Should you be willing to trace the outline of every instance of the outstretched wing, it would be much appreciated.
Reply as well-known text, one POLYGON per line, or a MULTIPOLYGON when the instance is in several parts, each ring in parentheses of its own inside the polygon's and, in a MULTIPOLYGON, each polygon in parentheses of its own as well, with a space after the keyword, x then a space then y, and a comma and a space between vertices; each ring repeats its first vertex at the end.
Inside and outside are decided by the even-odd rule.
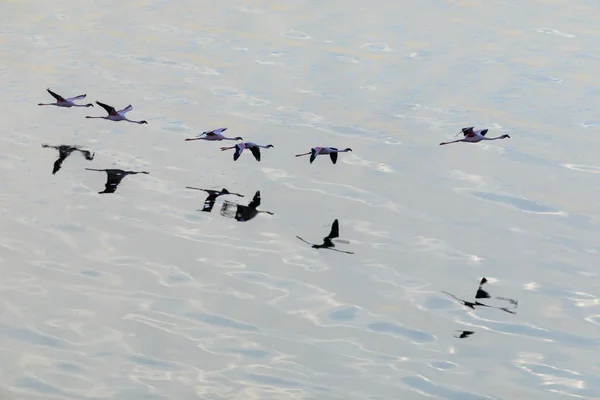
POLYGON ((481 136, 485 136, 488 132, 488 129, 482 129, 484 130, 480 130, 479 133, 481 136))
POLYGON ((66 99, 69 101, 80 100, 85 98, 86 96, 86 94, 82 94, 84 95, 80 95, 66 99))
POLYGON ((252 147, 250 147, 250 149, 254 157, 257 161, 260 161, 261 159, 261 155, 260 148, 256 146, 252 147))
POLYGON ((119 110, 118 113, 118 114, 123 115, 132 110, 132 105, 129 105, 123 109, 119 110))
POLYGON ((257 191, 254 196, 252 201, 248 204, 248 207, 255 209, 261 204, 261 200, 260 191, 257 191))
POLYGON ((96 101, 96 103, 106 110, 109 115, 117 115, 117 112, 114 107, 111 106, 100 102, 98 101, 96 101))
POLYGON ((313 162, 316 158, 318 154, 317 153, 316 149, 312 148, 311 151, 310 163, 312 164, 313 162))
POLYGON ((47 89, 47 90, 56 100, 60 102, 64 102, 66 100, 63 97, 52 91, 48 88, 47 89))
POLYGON ((475 135, 474 130, 473 132, 474 127, 471 126, 471 127, 462 128, 462 132, 465 138, 466 137, 471 137, 475 135))
POLYGON ((336 164, 338 157, 338 153, 336 152, 332 152, 331 154, 330 152, 330 157, 333 164, 336 164))
POLYGON ((339 236, 339 224, 338 219, 335 219, 333 223, 332 222, 331 230, 328 236, 326 237, 329 239, 338 238, 339 236))

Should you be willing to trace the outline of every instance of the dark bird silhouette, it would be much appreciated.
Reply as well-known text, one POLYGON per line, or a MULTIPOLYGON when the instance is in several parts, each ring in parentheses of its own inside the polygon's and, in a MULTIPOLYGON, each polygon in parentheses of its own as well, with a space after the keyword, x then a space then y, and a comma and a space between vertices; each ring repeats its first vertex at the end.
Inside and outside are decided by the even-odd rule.
POLYGON ((75 107, 89 107, 94 105, 90 103, 86 104, 75 104, 74 101, 77 100, 81 100, 85 98, 87 94, 80 95, 73 97, 69 98, 65 98, 62 96, 54 92, 47 88, 46 91, 56 99, 56 103, 38 103, 39 106, 50 105, 61 107, 68 107, 66 108, 75 107))
POLYGON ((252 201, 246 206, 235 203, 225 200, 221 209, 220 212, 222 216, 235 219, 240 222, 245 222, 250 220, 260 213, 266 213, 270 215, 274 214, 273 212, 265 211, 260 211, 256 208, 261 205, 261 200, 260 191, 257 191, 254 196, 252 201))
POLYGON ((208 196, 205 200, 203 209, 198 211, 211 212, 218 197, 224 195, 234 195, 240 197, 244 197, 243 195, 236 193, 232 193, 228 191, 228 190, 224 188, 220 191, 191 187, 185 187, 188 189, 198 190, 207 192, 208 196))
MULTIPOLYGON (((312 248, 321 249, 321 248, 349 254, 355 254, 352 252, 335 249, 335 245, 332 240, 339 237, 339 224, 338 219, 335 219, 331 226, 331 230, 328 236, 324 237, 322 244, 313 244, 298 236, 295 236, 302 241, 312 246, 312 248)), ((339 242, 348 243, 347 241, 337 240, 339 242)))
POLYGON ((42 148, 51 148, 55 149, 59 151, 59 158, 54 162, 52 174, 56 174, 60 169, 64 160, 74 151, 81 152, 84 157, 88 160, 93 160, 95 153, 91 153, 90 151, 81 149, 77 146, 63 145, 55 146, 46 144, 42 144, 42 148))
MULTIPOLYGON (((488 305, 480 302, 476 300, 474 302, 468 301, 461 299, 450 293, 443 291, 442 292, 452 297, 461 303, 465 306, 473 309, 477 306, 483 307, 494 308, 513 314, 517 313, 506 307, 500 307, 488 305)), ((485 299, 492 298, 489 293, 481 287, 487 282, 487 278, 483 277, 480 282, 478 289, 475 296, 475 299, 485 299)), ((497 299, 504 300, 509 302, 515 306, 515 309, 518 305, 518 301, 511 299, 503 297, 494 297, 497 299)))
POLYGON ((462 339, 470 336, 475 333, 474 331, 458 330, 456 330, 454 336, 454 337, 462 339))
POLYGON ((123 179, 125 177, 128 175, 140 174, 149 174, 149 172, 143 171, 138 172, 132 171, 126 171, 118 169, 96 169, 86 168, 86 170, 94 171, 107 172, 107 180, 104 191, 98 192, 99 194, 108 193, 114 193, 117 189, 117 187, 123 179))

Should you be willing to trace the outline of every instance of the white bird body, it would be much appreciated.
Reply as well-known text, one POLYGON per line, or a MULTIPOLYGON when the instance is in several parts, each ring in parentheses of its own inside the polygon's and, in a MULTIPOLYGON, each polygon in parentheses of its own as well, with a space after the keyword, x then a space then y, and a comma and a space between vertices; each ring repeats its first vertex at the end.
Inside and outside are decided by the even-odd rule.
POLYGON ((312 164, 318 155, 324 155, 329 154, 333 164, 336 164, 338 156, 338 153, 352 151, 351 147, 343 150, 338 149, 333 147, 313 147, 310 152, 305 153, 301 154, 297 154, 296 157, 304 156, 306 155, 310 155, 310 163, 312 164))
POLYGON ((86 116, 86 118, 98 118, 105 119, 113 121, 125 121, 140 124, 147 124, 147 121, 144 120, 140 121, 136 121, 128 119, 125 114, 133 110, 133 106, 129 105, 123 109, 117 111, 115 108, 109 105, 96 101, 96 103, 102 107, 107 111, 108 115, 106 116, 92 117, 94 116, 86 116))
POLYGON ((80 100, 85 98, 87 94, 80 95, 73 97, 69 98, 65 98, 61 96, 47 88, 48 93, 49 93, 56 99, 56 103, 39 103, 40 106, 47 105, 70 108, 71 107, 89 107, 94 105, 90 103, 86 104, 77 104, 73 102, 76 100, 80 100))
POLYGON ((453 141, 449 142, 443 142, 439 145, 443 145, 460 142, 475 143, 485 140, 495 140, 507 138, 511 137, 507 134, 505 134, 497 137, 491 138, 485 136, 489 130, 487 129, 474 130, 474 127, 461 128, 463 129, 459 133, 463 133, 464 137, 463 139, 453 141))

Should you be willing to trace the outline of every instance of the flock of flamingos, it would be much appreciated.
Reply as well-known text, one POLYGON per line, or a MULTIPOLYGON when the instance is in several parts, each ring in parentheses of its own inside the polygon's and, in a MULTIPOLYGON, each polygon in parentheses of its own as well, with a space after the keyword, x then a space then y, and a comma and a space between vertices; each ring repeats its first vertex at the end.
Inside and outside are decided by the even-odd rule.
MULTIPOLYGON (((273 148, 273 144, 261 145, 251 142, 244 142, 242 137, 225 137, 223 134, 228 128, 218 128, 210 131, 206 131, 194 138, 184 139, 188 141, 200 140, 213 141, 220 141, 224 140, 241 141, 232 146, 220 148, 224 151, 234 149, 233 160, 237 161, 245 149, 249 150, 257 161, 261 162, 261 149, 273 148)), ((260 192, 257 191, 252 201, 246 206, 226 201, 221 211, 222 215, 229 216, 239 221, 247 221, 253 218, 260 212, 274 214, 267 211, 258 211, 257 208, 260 204, 260 192)), ((443 292, 469 308, 484 307, 496 308, 513 314, 517 312, 511 310, 518 306, 518 301, 503 297, 493 298, 509 302, 513 307, 498 307, 481 303, 478 299, 491 299, 490 293, 481 288, 488 280, 484 277, 480 282, 474 301, 463 300, 447 292, 443 292)), ((145 171, 126 171, 118 169, 100 169, 86 168, 86 170, 107 172, 107 180, 104 190, 98 193, 114 193, 122 180, 126 175, 141 174, 150 174, 145 171)), ((511 137, 507 134, 491 138, 486 136, 488 129, 475 130, 474 127, 465 127, 456 135, 463 134, 463 139, 440 143, 440 145, 463 142, 470 143, 477 143, 484 140, 497 140, 511 137)), ((96 101, 108 114, 104 116, 86 116, 86 118, 104 119, 117 122, 122 121, 139 124, 148 124, 145 120, 135 121, 127 118, 126 114, 134 109, 130 105, 118 111, 112 106, 96 101)), ((74 151, 78 151, 88 160, 93 160, 95 154, 78 146, 66 145, 53 146, 46 144, 41 145, 46 148, 53 148, 59 151, 59 157, 54 164, 53 175, 60 169, 63 161, 74 151)), ((317 249, 327 249, 350 254, 355 253, 335 249, 334 238, 337 242, 348 243, 339 239, 339 222, 336 218, 332 224, 330 232, 323 240, 323 244, 311 244, 297 235, 297 238, 317 249)), ((351 152, 351 148, 340 149, 327 146, 315 146, 308 152, 295 155, 298 157, 310 155, 309 163, 313 163, 318 155, 329 155, 331 162, 336 165, 338 158, 338 153, 351 152)), ((74 101, 86 99, 86 94, 66 98, 52 91, 48 87, 47 92, 54 97, 56 101, 52 103, 39 103, 40 106, 75 107, 93 107, 93 103, 83 104, 78 104, 74 101)), ((211 211, 218 196, 225 195, 231 195, 244 196, 236 193, 231 193, 224 188, 220 191, 187 187, 187 188, 205 191, 209 194, 202 211, 211 211)), ((455 337, 464 338, 472 335, 474 331, 464 331, 460 330, 455 337)))

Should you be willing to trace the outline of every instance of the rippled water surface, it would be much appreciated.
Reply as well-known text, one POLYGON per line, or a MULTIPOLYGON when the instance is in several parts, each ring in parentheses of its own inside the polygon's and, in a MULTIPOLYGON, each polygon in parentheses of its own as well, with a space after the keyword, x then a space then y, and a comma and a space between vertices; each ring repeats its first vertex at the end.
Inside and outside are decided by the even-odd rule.
POLYGON ((218 1, 48 2, 20 0, 0 4, 0 98, 3 107, 0 141, 0 398, 5 399, 346 399, 600 399, 600 310, 598 292, 600 133, 599 105, 600 7, 596 1, 539 0, 307 1, 218 1), (67 97, 88 93, 83 103, 99 101, 121 108, 133 104, 128 118, 148 120, 148 126, 86 118, 105 114, 101 108, 38 107, 36 103, 53 101, 47 87, 67 97), (218 148, 232 142, 183 141, 201 132, 224 126, 228 135, 275 147, 263 150, 260 164, 246 150, 238 161, 218 148), (441 291, 471 299, 482 276, 491 294, 520 300, 516 315, 489 308, 467 309, 441 291), (468 125, 491 128, 488 137, 509 133, 512 138, 475 144, 437 145, 468 125), (262 194, 261 215, 242 223, 219 214, 224 201, 248 205, 257 190, 262 194), (355 255, 312 249, 295 235, 315 243, 325 236, 336 217, 340 223, 340 248, 355 255), (42 143, 80 145, 96 153, 92 162, 73 152, 54 176, 51 172, 58 153, 42 143), (114 194, 101 194, 107 175, 84 168, 115 168, 151 173, 127 176, 114 194), (333 165, 326 156, 294 158, 314 146, 352 147, 333 165), (236 192, 245 197, 219 196, 212 212, 201 212, 206 194, 185 186, 236 192), (453 336, 456 329, 476 332, 463 340, 453 336))

